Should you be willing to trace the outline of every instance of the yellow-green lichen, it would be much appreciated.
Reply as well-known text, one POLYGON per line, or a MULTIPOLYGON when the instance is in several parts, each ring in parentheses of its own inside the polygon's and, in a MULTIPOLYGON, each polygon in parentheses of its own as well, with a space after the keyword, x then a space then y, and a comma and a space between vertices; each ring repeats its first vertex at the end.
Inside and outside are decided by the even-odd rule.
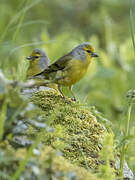
POLYGON ((64 149, 61 149, 63 153, 64 157, 65 157, 74 163, 85 167, 96 168, 98 163, 98 153, 101 147, 101 140, 102 140, 104 136, 105 130, 102 125, 97 122, 96 119, 91 113, 88 108, 89 107, 84 106, 77 102, 75 102, 68 98, 64 99, 58 94, 54 91, 48 90, 50 91, 43 91, 37 92, 33 95, 32 100, 35 104, 39 106, 43 111, 43 116, 50 121, 49 125, 54 128, 59 125, 62 127, 64 133, 62 137, 55 139, 55 137, 51 138, 51 136, 48 136, 48 139, 44 137, 44 143, 48 144, 53 146, 54 141, 59 140, 60 142, 64 142, 65 146, 64 149))
POLYGON ((42 149, 41 155, 40 157, 41 161, 44 160, 44 164, 47 164, 45 163, 51 160, 51 164, 52 172, 62 172, 62 176, 64 176, 58 179, 63 180, 67 180, 71 178, 72 180, 71 175, 74 175, 74 178, 72 179, 81 180, 98 180, 98 178, 93 174, 89 171, 88 171, 85 169, 81 167, 79 167, 70 163, 64 158, 61 156, 56 155, 56 152, 50 147, 45 147, 43 151, 42 149))

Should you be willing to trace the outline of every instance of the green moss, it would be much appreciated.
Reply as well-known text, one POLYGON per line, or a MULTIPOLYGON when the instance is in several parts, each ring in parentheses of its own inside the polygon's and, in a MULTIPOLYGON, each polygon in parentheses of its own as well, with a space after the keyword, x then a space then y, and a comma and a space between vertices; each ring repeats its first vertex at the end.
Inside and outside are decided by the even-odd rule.
POLYGON ((43 91, 37 92, 33 95, 32 100, 35 104, 39 106, 43 111, 43 115, 48 122, 50 126, 54 127, 54 128, 59 125, 62 127, 63 131, 63 135, 62 137, 54 136, 52 138, 51 134, 47 139, 46 134, 43 134, 43 140, 45 144, 52 145, 53 147, 54 141, 64 142, 65 146, 65 147, 61 149, 63 153, 64 157, 65 157, 71 161, 71 162, 81 166, 84 166, 86 168, 96 168, 98 163, 98 153, 100 149, 101 145, 101 142, 104 136, 105 132, 105 130, 103 126, 97 122, 95 117, 93 116, 89 110, 89 108, 77 102, 75 102, 68 98, 65 99, 63 98, 53 90, 52 91, 48 90, 50 91, 43 91))
POLYGON ((52 172, 57 172, 61 173, 62 177, 61 178, 59 177, 60 180, 76 179, 79 180, 98 180, 98 179, 95 175, 90 173, 90 170, 89 172, 85 169, 81 167, 76 166, 70 163, 64 158, 61 156, 56 155, 56 152, 50 147, 45 147, 41 154, 40 159, 43 160, 44 160, 44 164, 46 164, 51 161, 51 166, 52 172), (74 179, 73 177, 74 175, 74 179))

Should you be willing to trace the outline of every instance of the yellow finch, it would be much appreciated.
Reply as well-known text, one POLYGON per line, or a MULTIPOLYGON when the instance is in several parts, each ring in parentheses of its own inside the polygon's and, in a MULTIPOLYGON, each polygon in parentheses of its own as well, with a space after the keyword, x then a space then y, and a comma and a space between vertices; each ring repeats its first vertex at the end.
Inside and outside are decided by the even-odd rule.
POLYGON ((33 50, 30 56, 26 57, 27 60, 29 60, 29 66, 27 72, 26 71, 27 78, 30 78, 35 75, 41 72, 47 68, 49 66, 50 62, 50 61, 47 55, 42 49, 38 48, 37 48, 33 50))
MULTIPOLYGON (((33 77, 35 75, 41 72, 47 68, 49 66, 50 62, 50 61, 46 53, 43 49, 39 48, 37 48, 33 50, 30 56, 26 57, 27 60, 29 60, 29 66, 27 70, 26 75, 28 79, 33 77)), ((51 83, 45 85, 47 86, 47 87, 55 89, 57 91, 58 91, 58 87, 57 84, 51 83)), ((40 85, 40 80, 39 83, 40 85)))
POLYGON ((43 71, 40 73, 38 73, 34 76, 42 76, 43 79, 50 80, 47 82, 59 84, 58 85, 58 88, 63 97, 65 97, 64 96, 61 90, 61 86, 68 86, 75 100, 75 97, 72 91, 72 85, 79 81, 79 80, 83 78, 86 73, 90 63, 91 63, 93 57, 98 57, 90 43, 86 42, 85 42, 74 48, 72 51, 60 58, 55 62, 43 71))

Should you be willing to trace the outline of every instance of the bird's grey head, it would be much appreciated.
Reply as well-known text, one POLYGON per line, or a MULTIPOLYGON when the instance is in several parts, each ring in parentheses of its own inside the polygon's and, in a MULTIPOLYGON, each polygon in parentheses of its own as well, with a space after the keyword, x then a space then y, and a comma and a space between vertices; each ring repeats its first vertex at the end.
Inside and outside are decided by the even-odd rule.
POLYGON ((31 54, 31 55, 26 58, 27 59, 31 61, 37 61, 40 68, 44 70, 45 69, 49 66, 50 62, 50 61, 46 53, 43 49, 39 48, 37 48, 33 50, 31 54))
POLYGON ((38 48, 34 49, 32 53, 35 54, 39 54, 41 56, 45 56, 46 57, 47 56, 46 52, 42 49, 41 48, 38 48))
POLYGON ((86 55, 84 50, 86 46, 90 46, 90 43, 86 42, 83 43, 77 46, 72 50, 72 54, 79 60, 82 60, 86 58, 86 55))
POLYGON ((89 42, 85 42, 81 44, 76 47, 72 50, 72 53, 77 57, 79 58, 77 59, 83 60, 84 59, 85 61, 86 57, 86 54, 88 54, 92 57, 98 57, 98 55, 94 52, 94 48, 92 46, 89 42))
POLYGON ((82 43, 75 48, 75 49, 79 49, 90 48, 92 47, 90 43, 89 42, 85 42, 83 43, 82 43))

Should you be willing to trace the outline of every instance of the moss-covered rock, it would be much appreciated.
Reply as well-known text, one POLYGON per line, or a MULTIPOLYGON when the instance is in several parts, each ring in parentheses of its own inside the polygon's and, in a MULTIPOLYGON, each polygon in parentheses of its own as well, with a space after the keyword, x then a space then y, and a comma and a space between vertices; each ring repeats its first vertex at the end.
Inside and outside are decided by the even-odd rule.
POLYGON ((40 159, 45 161, 44 165, 45 163, 46 165, 47 161, 51 160, 52 164, 51 163, 52 172, 57 172, 61 173, 61 176, 64 176, 59 179, 63 180, 73 179, 82 180, 98 180, 98 179, 95 175, 90 173, 90 171, 88 171, 85 169, 81 167, 79 167, 70 163, 64 158, 62 156, 58 156, 58 154, 56 157, 56 152, 50 147, 45 147, 41 154, 40 159))
POLYGON ((44 143, 48 145, 52 145, 54 147, 62 143, 64 144, 64 148, 63 146, 59 148, 63 153, 63 156, 71 161, 71 162, 76 164, 80 166, 84 166, 86 168, 91 168, 95 169, 99 163, 98 158, 98 153, 100 150, 101 146, 101 142, 104 136, 105 132, 105 130, 103 126, 96 121, 96 119, 91 113, 89 109, 86 105, 80 104, 79 102, 75 102, 68 98, 63 98, 58 94, 52 90, 48 90, 50 91, 43 91, 37 92, 33 95, 32 100, 32 102, 38 106, 43 110, 42 114, 51 127, 62 129, 62 133, 59 133, 58 137, 56 133, 53 137, 51 132, 49 136, 43 133, 43 139, 44 143))

